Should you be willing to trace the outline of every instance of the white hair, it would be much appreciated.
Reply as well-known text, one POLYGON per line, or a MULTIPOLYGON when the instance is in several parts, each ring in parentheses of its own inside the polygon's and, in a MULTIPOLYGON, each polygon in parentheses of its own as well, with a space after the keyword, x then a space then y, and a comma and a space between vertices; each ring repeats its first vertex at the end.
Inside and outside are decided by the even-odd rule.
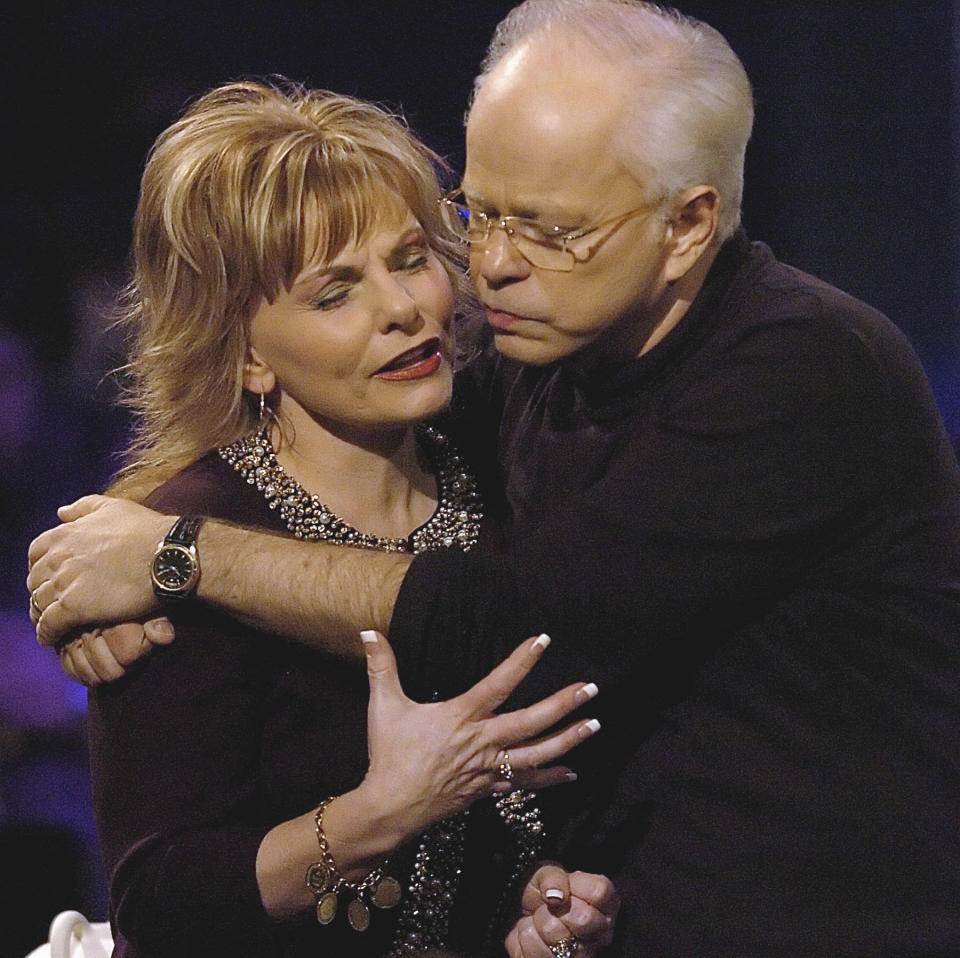
POLYGON ((718 237, 722 241, 734 232, 740 221, 744 159, 753 121, 753 95, 744 67, 723 36, 711 26, 673 10, 644 0, 526 0, 511 11, 497 27, 474 85, 472 103, 486 78, 511 50, 534 38, 544 37, 592 47, 603 59, 629 69, 635 77, 635 95, 628 95, 619 147, 629 171, 658 197, 672 199, 691 186, 706 184, 715 187, 721 197, 718 237))

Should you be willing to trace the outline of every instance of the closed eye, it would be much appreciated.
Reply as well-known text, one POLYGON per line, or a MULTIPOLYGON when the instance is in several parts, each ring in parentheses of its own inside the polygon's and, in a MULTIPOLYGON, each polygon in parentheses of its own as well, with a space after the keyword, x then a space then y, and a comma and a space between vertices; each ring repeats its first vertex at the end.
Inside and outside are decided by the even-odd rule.
POLYGON ((312 300, 309 305, 314 308, 326 311, 334 309, 341 305, 345 302, 349 294, 351 287, 344 287, 338 286, 331 289, 329 287, 325 289, 322 295, 312 300))

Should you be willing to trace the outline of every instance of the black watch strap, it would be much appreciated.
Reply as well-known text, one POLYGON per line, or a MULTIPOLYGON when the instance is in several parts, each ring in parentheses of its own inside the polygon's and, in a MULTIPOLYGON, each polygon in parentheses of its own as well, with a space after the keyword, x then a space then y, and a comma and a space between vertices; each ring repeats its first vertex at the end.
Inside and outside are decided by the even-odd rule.
POLYGON ((205 517, 199 516, 182 516, 175 523, 166 535, 164 542, 190 546, 194 545, 205 517))

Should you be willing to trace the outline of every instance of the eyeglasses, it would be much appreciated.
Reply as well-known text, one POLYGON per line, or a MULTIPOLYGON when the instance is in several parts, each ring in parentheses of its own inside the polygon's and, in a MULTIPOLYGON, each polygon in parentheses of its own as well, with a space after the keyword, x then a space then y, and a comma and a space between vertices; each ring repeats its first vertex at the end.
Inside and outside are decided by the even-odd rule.
POLYGON ((492 229, 501 229, 521 256, 534 267, 556 271, 572 271, 576 263, 588 260, 606 237, 602 237, 589 250, 585 256, 578 257, 570 244, 609 226, 618 226, 629 219, 653 208, 650 204, 635 208, 590 227, 570 230, 557 226, 545 225, 535 220, 516 216, 494 216, 475 210, 456 199, 464 194, 459 189, 439 199, 442 221, 460 240, 474 244, 482 244, 488 240, 492 229))

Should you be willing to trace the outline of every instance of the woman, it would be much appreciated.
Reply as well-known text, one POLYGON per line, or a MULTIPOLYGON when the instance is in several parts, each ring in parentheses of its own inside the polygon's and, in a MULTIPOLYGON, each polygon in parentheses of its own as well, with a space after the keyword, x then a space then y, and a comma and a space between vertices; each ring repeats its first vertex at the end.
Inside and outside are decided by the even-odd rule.
MULTIPOLYGON (((199 99, 155 144, 144 173, 133 241, 134 277, 126 295, 124 321, 133 336, 129 387, 138 422, 130 461, 111 491, 175 515, 210 516, 365 548, 414 551, 476 545, 480 538, 481 500, 469 470, 438 426, 421 425, 445 409, 451 390, 450 318, 461 282, 456 241, 442 234, 433 156, 398 121, 370 105, 337 95, 240 83, 224 86, 199 99)), ((513 882, 529 871, 538 850, 539 824, 531 794, 510 787, 542 787, 569 777, 563 768, 540 769, 596 729, 582 720, 537 742, 524 745, 592 696, 596 688, 579 683, 520 713, 492 714, 546 646, 544 638, 529 641, 486 680, 458 699, 418 706, 402 695, 384 638, 365 633, 371 691, 369 741, 363 739, 367 686, 354 669, 187 604, 175 611, 178 638, 122 680, 92 692, 90 714, 95 801, 121 955, 403 955, 454 945, 477 953, 476 927, 493 928, 488 945, 502 951, 498 906, 513 882), (465 845, 463 809, 492 791, 504 792, 483 824, 510 852, 487 901, 455 902, 465 845)), ((543 875, 525 890, 526 922, 509 947, 516 955, 563 954, 558 923, 535 913, 543 875)), ((599 915, 597 945, 608 926, 599 915)))

